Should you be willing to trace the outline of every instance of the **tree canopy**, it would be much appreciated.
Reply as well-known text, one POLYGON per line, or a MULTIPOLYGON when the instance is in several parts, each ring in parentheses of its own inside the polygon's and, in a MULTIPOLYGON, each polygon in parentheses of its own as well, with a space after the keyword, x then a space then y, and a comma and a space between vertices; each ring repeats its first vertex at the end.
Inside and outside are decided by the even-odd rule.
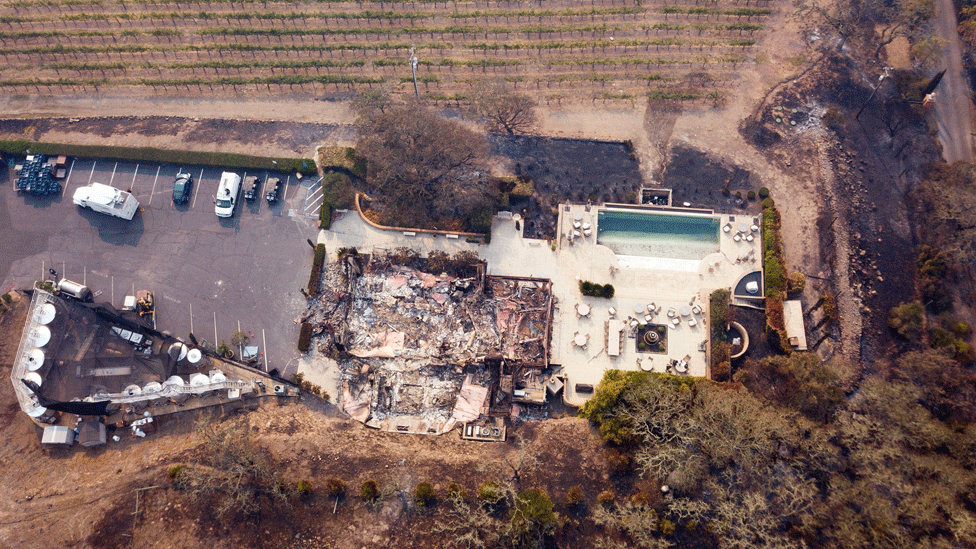
POLYGON ((378 97, 358 102, 360 139, 356 150, 367 160, 367 183, 373 192, 372 197, 385 210, 387 221, 403 225, 424 226, 436 223, 442 219, 457 218, 464 219, 487 203, 491 193, 485 168, 488 153, 486 138, 459 122, 440 117, 418 102, 413 101, 403 104, 391 104, 378 97))

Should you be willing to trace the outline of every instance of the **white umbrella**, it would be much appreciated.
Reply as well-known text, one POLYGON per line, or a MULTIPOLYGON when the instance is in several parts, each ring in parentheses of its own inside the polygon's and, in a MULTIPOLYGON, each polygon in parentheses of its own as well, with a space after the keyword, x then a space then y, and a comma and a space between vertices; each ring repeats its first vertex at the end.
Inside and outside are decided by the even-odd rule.
POLYGON ((28 352, 28 370, 32 372, 37 371, 43 365, 44 361, 44 352, 40 349, 35 348, 28 352))
POLYGON ((191 349, 187 355, 188 361, 192 364, 196 364, 201 360, 202 356, 202 352, 198 349, 191 349))
POLYGON ((55 306, 49 303, 45 303, 39 307, 36 316, 38 322, 43 325, 49 324, 56 317, 56 311, 55 306))
POLYGON ((45 345, 50 341, 51 337, 51 332, 49 328, 43 325, 36 327, 32 342, 35 347, 41 347, 45 345))

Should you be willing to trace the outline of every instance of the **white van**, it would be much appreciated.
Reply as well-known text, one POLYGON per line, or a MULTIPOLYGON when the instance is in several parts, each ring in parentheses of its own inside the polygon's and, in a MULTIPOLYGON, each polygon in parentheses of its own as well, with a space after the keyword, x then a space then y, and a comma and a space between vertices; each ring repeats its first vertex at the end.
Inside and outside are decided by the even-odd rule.
POLYGON ((237 201, 241 185, 241 177, 235 173, 231 172, 223 172, 221 178, 215 201, 215 212, 218 217, 228 218, 233 216, 237 201))
POLYGON ((129 193, 101 183, 94 182, 90 184, 79 188, 73 193, 73 201, 76 205, 109 215, 128 220, 132 219, 138 210, 139 202, 129 193))

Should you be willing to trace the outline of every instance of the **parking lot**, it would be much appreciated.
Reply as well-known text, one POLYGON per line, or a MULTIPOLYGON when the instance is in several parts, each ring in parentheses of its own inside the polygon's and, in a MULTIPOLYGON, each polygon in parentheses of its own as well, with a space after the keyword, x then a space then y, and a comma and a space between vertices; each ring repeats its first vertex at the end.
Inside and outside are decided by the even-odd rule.
POLYGON ((87 284, 100 300, 121 308, 125 296, 144 288, 156 294, 158 328, 185 338, 192 332, 198 340, 230 344, 232 331, 239 328, 254 335, 251 344, 262 347, 261 364, 288 373, 294 372, 298 327, 295 320, 304 309, 305 300, 299 289, 306 285, 313 252, 306 240, 316 238, 315 222, 321 197, 316 178, 297 179, 295 174, 236 171, 240 176, 280 177, 284 197, 272 206, 263 199, 265 187, 260 188, 261 199, 250 203, 240 200, 234 215, 226 220, 215 217, 213 201, 223 169, 151 165, 99 160, 71 159, 61 196, 39 197, 15 192, 13 170, 3 169, 0 191, 0 224, 5 234, 0 240, 0 272, 4 291, 13 286, 28 287, 40 277, 51 278, 48 269, 54 269, 59 276, 87 284), (143 210, 131 222, 77 207, 72 202, 73 191, 94 181, 133 191, 143 210), (193 187, 187 204, 172 203, 173 180, 180 169, 193 174, 193 187))

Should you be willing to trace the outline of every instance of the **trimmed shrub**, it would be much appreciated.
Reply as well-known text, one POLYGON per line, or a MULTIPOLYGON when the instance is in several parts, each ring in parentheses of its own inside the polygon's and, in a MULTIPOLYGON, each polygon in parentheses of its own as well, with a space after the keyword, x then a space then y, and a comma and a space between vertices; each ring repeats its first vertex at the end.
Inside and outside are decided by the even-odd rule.
POLYGON ((473 211, 467 221, 470 232, 490 234, 492 220, 495 212, 493 207, 489 206, 484 206, 473 211))
POLYGON ((575 485, 570 488, 567 492, 565 496, 565 502, 570 506, 577 506, 583 503, 584 499, 584 495, 582 489, 579 485, 575 485))
POLYGON ((764 209, 769 209, 774 207, 775 203, 773 199, 768 197, 764 199, 763 199, 761 203, 761 207, 764 209))
POLYGON ((902 303, 890 310, 889 317, 889 327, 895 331, 902 337, 909 340, 917 339, 922 332, 924 325, 924 320, 925 310, 923 305, 917 301, 906 303, 902 303))
POLYGON ((730 354, 731 347, 729 343, 725 341, 723 335, 723 339, 714 339, 711 346, 711 359, 710 363, 713 369, 713 378, 717 380, 719 365, 730 361, 731 352, 730 354))
POLYGON ((728 325, 732 320, 732 310, 730 306, 731 296, 730 290, 726 289, 719 289, 712 292, 709 299, 709 311, 711 330, 713 336, 722 337, 728 325))
POLYGON ((756 192, 751 190, 749 192, 748 190, 747 196, 748 200, 753 201, 755 201, 756 197, 756 192))
POLYGON ((311 346, 311 340, 312 326, 308 322, 304 322, 301 324, 297 348, 301 352, 307 352, 311 346))
POLYGON ((309 296, 317 296, 319 292, 319 289, 326 252, 325 245, 323 244, 318 244, 316 248, 307 289, 309 296))
POLYGON ((453 482, 448 485, 447 492, 448 496, 452 498, 465 499, 466 495, 465 491, 457 483, 453 482))
POLYGON ((332 477, 327 479, 326 478, 325 487, 330 497, 339 498, 344 497, 346 488, 344 482, 336 478, 332 477))
POLYGON ((615 295, 615 288, 610 284, 600 284, 587 281, 579 281, 579 287, 580 291, 583 295, 593 297, 598 297, 610 299, 615 295))
POLYGON ((350 178, 346 174, 338 173, 328 173, 323 177, 321 187, 323 199, 320 209, 320 227, 328 230, 331 226, 331 220, 333 211, 337 209, 346 209, 354 206, 355 196, 355 191, 352 186, 350 178))
POLYGON ((765 281, 765 297, 772 297, 781 298, 786 288, 786 276, 784 268, 776 254, 768 251, 764 259, 765 281))
POLYGON ((731 364, 728 360, 715 363, 712 368, 712 379, 719 382, 725 382, 730 380, 731 364))
POLYGON ((806 278, 800 271, 796 271, 789 274, 786 284, 787 290, 789 292, 802 292, 805 288, 806 278))
POLYGON ((607 489, 599 493, 597 497, 597 502, 603 505, 610 505, 614 504, 616 500, 616 496, 615 492, 611 489, 607 489))
POLYGON ((498 502, 501 496, 498 484, 491 481, 487 481, 482 483, 478 490, 478 499, 483 502, 492 504, 498 502))
POLYGON ((360 495, 363 500, 368 503, 376 501, 380 496, 380 492, 376 482, 373 480, 367 480, 361 484, 360 491, 360 495))
POLYGON ((428 507, 434 504, 436 497, 436 493, 433 486, 427 482, 422 482, 417 484, 414 493, 414 502, 419 506, 424 507, 428 507))
POLYGON ((769 197, 770 193, 769 189, 765 187, 761 187, 758 192, 758 195, 761 200, 764 200, 769 197))

